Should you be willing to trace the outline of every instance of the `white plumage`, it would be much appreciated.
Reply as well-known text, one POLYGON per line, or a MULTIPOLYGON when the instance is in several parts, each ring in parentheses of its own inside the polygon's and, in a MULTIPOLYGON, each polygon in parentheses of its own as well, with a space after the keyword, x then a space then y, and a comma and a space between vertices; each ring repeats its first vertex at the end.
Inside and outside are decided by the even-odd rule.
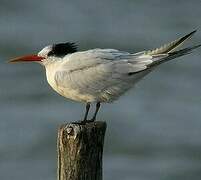
POLYGON ((194 49, 200 46, 200 45, 175 51, 176 48, 193 35, 196 32, 194 31, 185 36, 154 50, 145 51, 134 54, 113 49, 94 49, 86 51, 76 52, 76 46, 72 43, 64 43, 48 46, 44 48, 36 55, 22 57, 12 60, 12 62, 21 61, 36 61, 45 66, 47 79, 51 87, 60 94, 65 97, 77 101, 87 103, 84 120, 86 123, 88 112, 90 107, 90 103, 96 102, 97 104, 95 113, 92 119, 94 121, 101 102, 112 102, 118 98, 129 89, 133 87, 137 82, 157 66, 162 63, 183 55, 190 53, 194 49))
POLYGON ((129 75, 129 73, 133 73, 141 71, 146 69, 148 65, 153 62, 152 56, 148 55, 144 55, 144 53, 132 54, 111 49, 95 49, 86 51, 74 53, 66 56, 60 60, 53 58, 45 64, 47 78, 49 83, 52 87, 56 91, 63 96, 77 101, 88 102, 111 102, 116 99, 135 84, 139 78, 143 77, 146 73, 146 71, 140 73, 135 75, 129 75))

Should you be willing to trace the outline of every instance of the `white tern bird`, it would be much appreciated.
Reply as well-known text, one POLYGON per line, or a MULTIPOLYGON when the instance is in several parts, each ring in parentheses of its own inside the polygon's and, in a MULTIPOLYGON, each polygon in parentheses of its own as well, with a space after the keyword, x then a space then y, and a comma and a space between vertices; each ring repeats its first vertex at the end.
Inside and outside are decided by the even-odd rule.
POLYGON ((47 80, 50 85, 56 92, 65 97, 73 100, 86 103, 86 111, 82 123, 90 122, 95 120, 101 103, 112 102, 131 88, 141 79, 156 67, 162 63, 184 55, 190 53, 192 50, 201 46, 201 44, 191 47, 185 48, 180 50, 176 50, 183 42, 191 37, 196 31, 193 31, 185 36, 162 46, 156 49, 134 53, 130 53, 113 49, 92 49, 90 50, 77 52, 77 46, 73 43, 68 42, 66 43, 61 43, 47 46, 40 51, 37 55, 29 55, 16 58, 11 60, 10 62, 18 62, 22 61, 29 62, 31 61, 38 62, 45 67, 46 71, 47 80), (87 120, 87 118, 91 103, 96 103, 96 110, 91 120, 87 120))

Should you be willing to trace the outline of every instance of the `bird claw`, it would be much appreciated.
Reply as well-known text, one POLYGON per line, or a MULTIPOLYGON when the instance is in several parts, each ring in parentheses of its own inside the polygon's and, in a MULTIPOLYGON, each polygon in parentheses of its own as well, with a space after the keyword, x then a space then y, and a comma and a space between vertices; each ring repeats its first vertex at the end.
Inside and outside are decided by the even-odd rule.
POLYGON ((85 124, 94 122, 94 119, 90 119, 92 120, 84 120, 73 122, 73 124, 82 125, 87 125, 85 124))
POLYGON ((84 125, 88 122, 84 120, 81 121, 77 121, 72 123, 73 124, 80 125, 84 125))
POLYGON ((89 120, 87 120, 87 123, 91 123, 95 121, 95 119, 93 118, 89 120))

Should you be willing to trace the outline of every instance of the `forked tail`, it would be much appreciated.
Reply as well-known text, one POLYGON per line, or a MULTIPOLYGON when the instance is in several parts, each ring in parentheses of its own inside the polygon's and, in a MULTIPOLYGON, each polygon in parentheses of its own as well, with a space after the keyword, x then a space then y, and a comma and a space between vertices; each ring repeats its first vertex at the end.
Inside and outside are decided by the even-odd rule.
POLYGON ((182 45, 186 40, 193 36, 193 34, 197 31, 194 31, 190 33, 183 37, 171 42, 153 50, 146 51, 145 53, 146 55, 150 55, 155 59, 151 66, 157 65, 162 63, 173 59, 190 53, 195 49, 199 47, 201 47, 201 44, 190 47, 185 48, 180 50, 175 51, 178 47, 182 45))

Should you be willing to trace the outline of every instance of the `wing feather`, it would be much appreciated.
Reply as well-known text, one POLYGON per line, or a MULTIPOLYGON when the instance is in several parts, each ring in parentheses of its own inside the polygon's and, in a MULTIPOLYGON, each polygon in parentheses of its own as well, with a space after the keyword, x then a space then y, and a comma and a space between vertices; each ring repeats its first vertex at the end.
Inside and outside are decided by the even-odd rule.
POLYGON ((56 72, 55 77, 55 81, 59 87, 76 89, 76 90, 85 94, 92 94, 96 93, 96 95, 102 93, 102 96, 105 96, 113 94, 114 96, 122 93, 134 85, 135 81, 137 80, 136 77, 132 77, 128 74, 131 72, 139 72, 146 69, 149 64, 153 62, 152 60, 152 56, 148 55, 142 55, 142 53, 138 54, 138 55, 111 49, 96 49, 87 51, 75 53, 68 57, 68 58, 60 69, 56 72))

